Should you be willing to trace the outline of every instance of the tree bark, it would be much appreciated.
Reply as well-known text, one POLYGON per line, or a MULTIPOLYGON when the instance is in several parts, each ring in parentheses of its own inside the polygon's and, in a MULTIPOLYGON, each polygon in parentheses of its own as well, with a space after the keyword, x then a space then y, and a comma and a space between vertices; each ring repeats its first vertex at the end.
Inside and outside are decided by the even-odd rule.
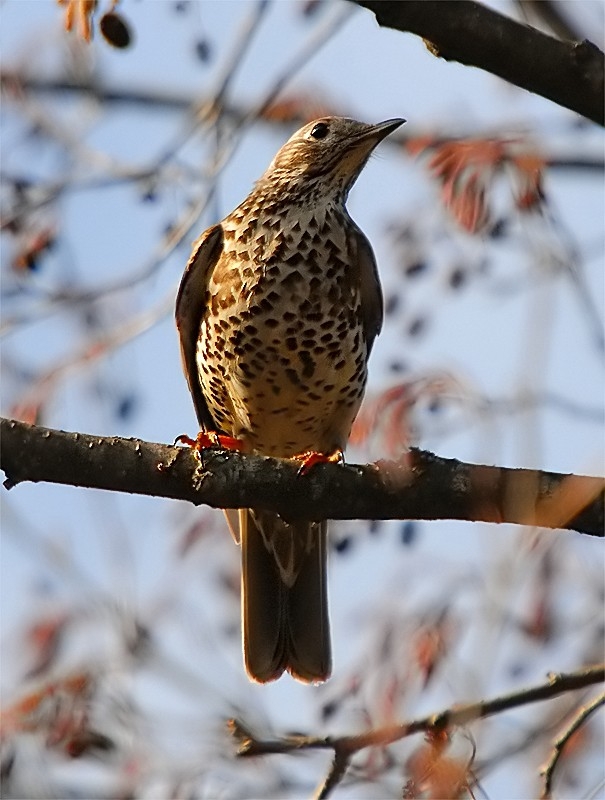
POLYGON ((10 488, 24 481, 47 482, 178 499, 219 508, 255 507, 275 511, 287 519, 401 519, 430 520, 443 519, 513 523, 574 530, 588 535, 603 536, 605 481, 601 478, 472 464, 441 458, 427 451, 412 448, 398 462, 379 462, 370 466, 319 464, 306 475, 298 476, 298 462, 212 449, 202 451, 135 440, 58 431, 3 418, 0 422, 0 467, 6 475, 5 488, 10 488))

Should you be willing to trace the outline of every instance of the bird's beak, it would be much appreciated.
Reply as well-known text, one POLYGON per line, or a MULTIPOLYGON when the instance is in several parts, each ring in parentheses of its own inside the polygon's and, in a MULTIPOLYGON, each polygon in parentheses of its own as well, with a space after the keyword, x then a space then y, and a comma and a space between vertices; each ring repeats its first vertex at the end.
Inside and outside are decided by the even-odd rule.
POLYGON ((404 119, 396 118, 381 122, 375 125, 369 125, 350 140, 350 146, 352 151, 368 155, 376 148, 378 144, 390 134, 407 121, 404 119))
POLYGON ((375 125, 366 125, 346 140, 343 144, 342 150, 336 172, 346 179, 348 187, 352 185, 371 154, 381 141, 407 121, 399 117, 381 122, 375 125))
POLYGON ((395 118, 367 127, 350 140, 349 145, 348 154, 343 159, 341 165, 345 170, 353 175, 355 171, 361 168, 373 150, 377 147, 380 142, 399 127, 407 121, 400 118, 395 118))
POLYGON ((374 140, 377 144, 406 122, 406 120, 401 118, 393 118, 369 127, 363 138, 369 138, 374 140))

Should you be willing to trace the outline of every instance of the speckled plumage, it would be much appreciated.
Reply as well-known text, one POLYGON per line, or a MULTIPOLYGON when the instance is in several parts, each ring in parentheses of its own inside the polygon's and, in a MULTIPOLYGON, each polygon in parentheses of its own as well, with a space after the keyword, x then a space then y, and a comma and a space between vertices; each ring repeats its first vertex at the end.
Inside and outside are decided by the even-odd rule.
MULTIPOLYGON (((249 450, 287 458, 309 450, 327 453, 344 449, 365 388, 368 355, 382 322, 382 301, 374 258, 368 241, 349 216, 344 204, 349 190, 376 144, 403 122, 395 119, 372 127, 345 118, 329 117, 307 124, 284 145, 248 197, 219 224, 206 231, 195 244, 177 299, 177 318, 185 370, 201 427, 241 439, 249 450)), ((305 682, 327 679, 331 666, 325 575, 326 523, 286 524, 274 513, 243 510, 239 518, 239 538, 242 544, 244 653, 249 674, 259 682, 274 679, 286 669, 305 682)))

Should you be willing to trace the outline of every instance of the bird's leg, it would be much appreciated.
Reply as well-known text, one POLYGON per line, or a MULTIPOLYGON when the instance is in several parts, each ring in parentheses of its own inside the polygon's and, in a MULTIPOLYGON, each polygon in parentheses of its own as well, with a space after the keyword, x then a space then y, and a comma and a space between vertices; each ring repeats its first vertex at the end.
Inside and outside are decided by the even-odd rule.
POLYGON ((200 430, 194 440, 184 433, 175 439, 175 444, 180 443, 193 448, 199 451, 206 448, 220 448, 224 450, 229 450, 240 451, 244 450, 244 442, 240 439, 225 435, 220 435, 215 431, 200 430))
POLYGON ((301 475, 307 474, 312 467, 320 463, 335 463, 344 464, 344 454, 342 450, 338 448, 331 453, 323 453, 315 451, 307 451, 293 456, 293 459, 302 462, 296 474, 301 475))

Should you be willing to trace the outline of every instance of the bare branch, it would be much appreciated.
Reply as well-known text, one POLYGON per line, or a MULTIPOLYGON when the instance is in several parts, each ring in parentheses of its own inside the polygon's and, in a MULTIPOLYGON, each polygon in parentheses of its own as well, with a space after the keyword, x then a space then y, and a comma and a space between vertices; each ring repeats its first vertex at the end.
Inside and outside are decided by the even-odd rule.
POLYGON ((513 523, 574 530, 588 535, 603 536, 603 501, 605 481, 601 478, 469 464, 452 459, 443 459, 427 451, 412 449, 398 462, 381 462, 367 466, 322 464, 303 477, 298 477, 298 462, 210 449, 203 451, 201 461, 194 450, 137 440, 57 431, 2 418, 0 425, 2 440, 0 467, 7 477, 4 485, 9 488, 23 481, 40 481, 178 499, 219 508, 255 507, 275 511, 287 519, 450 519, 513 523))
POLYGON ((419 35, 428 42, 430 51, 446 60, 480 68, 533 93, 540 95, 601 125, 605 124, 604 100, 605 92, 603 53, 589 41, 578 42, 560 41, 526 25, 517 22, 477 2, 462 0, 453 3, 448 0, 408 0, 404 2, 389 0, 350 0, 374 12, 380 25, 419 35))
POLYGON ((333 760, 325 780, 320 783, 314 796, 314 800, 324 800, 329 797, 332 792, 344 777, 349 766, 352 754, 338 748, 335 748, 333 760))
POLYGON ((356 752, 372 746, 384 747, 418 732, 427 731, 437 732, 457 726, 466 726, 478 720, 521 706, 553 698, 563 693, 587 687, 605 680, 605 663, 564 674, 550 674, 546 683, 494 698, 490 700, 457 705, 422 718, 377 729, 372 729, 356 735, 333 737, 317 737, 300 735, 271 740, 258 739, 243 725, 234 719, 230 721, 230 730, 239 743, 237 754, 242 757, 289 753, 303 750, 320 749, 329 749, 334 751, 334 765, 326 781, 322 783, 316 797, 326 799, 344 774, 346 766, 356 752))
POLYGON ((566 744, 573 735, 587 720, 598 708, 605 704, 605 692, 594 698, 591 702, 581 707, 570 724, 566 725, 564 730, 557 737, 554 742, 551 754, 546 764, 541 771, 543 778, 543 788, 540 796, 540 800, 548 800, 551 796, 554 772, 566 744))

